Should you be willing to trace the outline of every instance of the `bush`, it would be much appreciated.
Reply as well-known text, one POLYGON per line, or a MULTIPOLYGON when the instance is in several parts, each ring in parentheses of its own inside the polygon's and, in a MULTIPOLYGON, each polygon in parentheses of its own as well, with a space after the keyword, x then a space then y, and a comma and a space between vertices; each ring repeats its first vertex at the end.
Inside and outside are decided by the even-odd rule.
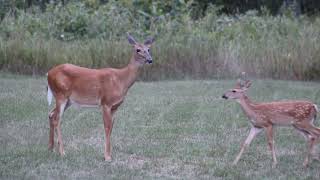
POLYGON ((261 16, 255 11, 249 11, 235 16, 221 15, 217 13, 221 8, 213 6, 208 8, 207 13, 202 19, 192 20, 187 11, 186 6, 182 6, 175 14, 157 14, 157 11, 151 12, 144 12, 116 2, 111 2, 98 6, 89 5, 77 2, 68 4, 64 6, 54 5, 49 5, 44 13, 36 8, 31 9, 26 12, 17 10, 17 17, 9 14, 4 18, 0 25, 0 69, 21 73, 44 74, 50 67, 62 63, 71 63, 94 68, 109 66, 118 67, 124 66, 129 60, 130 54, 130 47, 126 41, 125 36, 126 32, 130 32, 139 39, 151 35, 156 35, 156 43, 152 49, 155 62, 152 66, 142 69, 141 78, 147 80, 194 78, 192 79, 213 78, 227 78, 237 76, 241 71, 245 71, 252 76, 266 78, 309 80, 319 80, 320 64, 319 54, 320 48, 320 18, 311 19, 303 16, 296 18, 289 16, 270 16, 267 11, 261 16))

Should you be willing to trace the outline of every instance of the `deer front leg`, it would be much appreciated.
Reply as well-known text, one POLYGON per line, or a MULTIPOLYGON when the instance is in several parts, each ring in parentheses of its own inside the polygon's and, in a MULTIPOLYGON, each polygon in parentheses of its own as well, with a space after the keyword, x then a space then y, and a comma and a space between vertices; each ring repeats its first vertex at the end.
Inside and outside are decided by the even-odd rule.
POLYGON ((276 167, 277 163, 277 161, 275 151, 274 145, 273 132, 273 126, 271 125, 266 128, 267 138, 268 143, 271 153, 272 153, 273 163, 272 167, 276 167))
POLYGON ((59 150, 60 155, 63 156, 65 155, 63 143, 62 139, 61 126, 61 121, 59 121, 57 127, 57 134, 58 138, 59 150))
MULTIPOLYGON (((293 126, 305 136, 307 140, 307 150, 305 159, 302 166, 307 167, 309 163, 310 156, 312 156, 314 152, 314 146, 317 141, 318 137, 319 136, 315 133, 315 129, 316 129, 313 125, 309 124, 296 124, 293 126)), ((316 157, 315 159, 317 159, 316 157)))
POLYGON ((241 156, 244 151, 245 147, 250 145, 250 144, 256 135, 262 131, 262 128, 260 128, 252 127, 250 130, 250 132, 244 143, 242 144, 241 149, 239 153, 233 162, 233 165, 236 165, 239 160, 241 156))
POLYGON ((105 151, 104 153, 105 161, 111 161, 111 145, 110 141, 112 128, 112 121, 111 108, 107 106, 103 106, 103 114, 104 126, 106 139, 105 140, 105 151))

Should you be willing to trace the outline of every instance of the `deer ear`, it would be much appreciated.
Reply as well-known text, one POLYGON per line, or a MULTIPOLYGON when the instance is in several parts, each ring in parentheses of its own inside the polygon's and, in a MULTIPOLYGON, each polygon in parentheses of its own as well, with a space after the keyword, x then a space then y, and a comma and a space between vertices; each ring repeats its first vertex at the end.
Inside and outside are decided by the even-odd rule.
POLYGON ((242 80, 238 79, 235 86, 235 89, 241 89, 242 88, 241 81, 242 80))
POLYGON ((149 46, 151 46, 155 39, 154 37, 151 37, 147 39, 144 43, 144 45, 149 46))
POLYGON ((127 36, 128 42, 132 45, 133 45, 137 44, 134 38, 128 33, 127 32, 127 36))
POLYGON ((248 79, 245 83, 244 87, 247 88, 249 88, 251 86, 252 82, 249 80, 248 79))
POLYGON ((241 75, 240 79, 238 79, 238 83, 237 81, 238 87, 239 87, 244 90, 247 90, 251 85, 252 84, 250 80, 248 80, 246 72, 242 72, 241 75))

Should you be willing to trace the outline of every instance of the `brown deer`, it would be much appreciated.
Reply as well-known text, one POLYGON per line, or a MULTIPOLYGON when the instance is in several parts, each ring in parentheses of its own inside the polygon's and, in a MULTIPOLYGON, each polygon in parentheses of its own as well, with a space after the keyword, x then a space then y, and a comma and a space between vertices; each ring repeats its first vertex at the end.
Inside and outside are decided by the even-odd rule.
POLYGON ((318 139, 320 135, 320 128, 315 127, 313 123, 316 118, 317 112, 318 110, 316 105, 311 102, 307 101, 282 101, 261 103, 257 103, 253 102, 247 97, 246 92, 249 87, 250 87, 251 83, 249 80, 242 81, 238 80, 235 88, 227 91, 223 94, 222 98, 229 99, 235 99, 241 106, 245 114, 248 118, 252 127, 248 136, 242 145, 239 153, 233 162, 233 165, 236 165, 244 151, 245 147, 249 146, 254 137, 258 134, 264 129, 266 130, 267 139, 269 147, 272 153, 273 161, 273 167, 276 167, 277 162, 274 145, 273 134, 273 129, 274 125, 279 125, 292 126, 301 133, 305 137, 308 142, 307 154, 303 164, 304 166, 308 166, 310 155, 314 154, 314 146, 318 139))
POLYGON ((90 69, 70 64, 62 64, 50 69, 47 75, 48 81, 48 103, 51 104, 52 98, 54 96, 56 104, 54 109, 49 114, 49 122, 50 126, 49 139, 49 150, 52 150, 54 146, 54 133, 56 129, 58 139, 59 151, 60 155, 65 155, 64 150, 61 132, 61 119, 62 115, 67 108, 74 104, 83 107, 97 107, 102 109, 105 134, 105 146, 104 157, 106 161, 111 161, 111 149, 110 138, 113 126, 113 121, 112 117, 118 108, 123 102, 129 88, 133 85, 136 80, 140 67, 145 64, 152 64, 152 58, 150 54, 150 48, 155 38, 149 38, 142 44, 136 42, 132 36, 128 34, 128 41, 133 47, 132 56, 130 62, 126 67, 119 69, 110 68, 98 69, 90 69))

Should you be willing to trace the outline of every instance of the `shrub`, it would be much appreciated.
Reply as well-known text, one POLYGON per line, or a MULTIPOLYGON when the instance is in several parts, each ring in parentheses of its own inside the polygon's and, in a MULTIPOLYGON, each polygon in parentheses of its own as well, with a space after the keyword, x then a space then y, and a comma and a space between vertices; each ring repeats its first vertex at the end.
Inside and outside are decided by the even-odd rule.
POLYGON ((144 12, 116 2, 112 1, 99 6, 95 6, 79 2, 69 3, 65 6, 49 5, 44 13, 36 8, 25 11, 17 11, 17 16, 8 14, 0 24, 0 69, 21 73, 43 74, 52 66, 62 63, 71 63, 94 68, 98 68, 107 66, 120 67, 124 65, 129 61, 130 47, 126 42, 125 36, 126 32, 130 32, 139 39, 151 35, 156 35, 156 43, 152 49, 155 62, 152 66, 143 69, 141 78, 148 80, 194 78, 222 78, 235 77, 242 71, 246 71, 252 76, 267 78, 307 80, 319 80, 320 64, 319 54, 320 50, 320 19, 316 17, 312 19, 303 16, 296 18, 289 16, 270 16, 267 12, 260 16, 255 10, 234 16, 224 15, 218 15, 219 8, 211 6, 204 17, 193 21, 184 7, 175 14, 157 14, 157 11, 151 12, 144 12))

